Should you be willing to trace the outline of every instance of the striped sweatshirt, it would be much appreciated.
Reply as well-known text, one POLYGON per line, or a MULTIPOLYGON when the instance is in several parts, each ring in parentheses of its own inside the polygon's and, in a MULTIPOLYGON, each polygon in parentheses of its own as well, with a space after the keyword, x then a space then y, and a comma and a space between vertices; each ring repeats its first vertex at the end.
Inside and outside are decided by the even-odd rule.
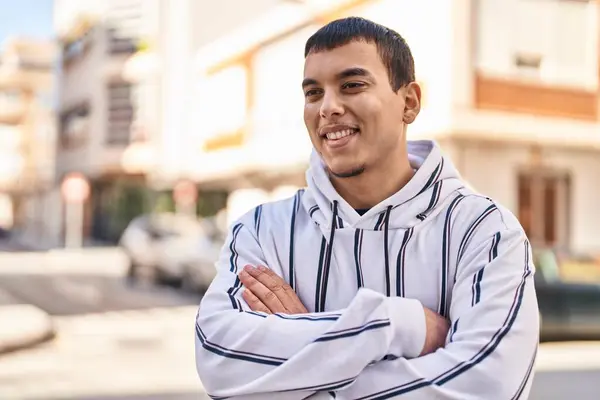
POLYGON ((415 141, 408 144, 410 162, 417 172, 405 187, 361 216, 334 190, 319 156, 313 153, 307 174, 307 188, 286 200, 264 204, 248 212, 233 224, 217 265, 219 272, 201 302, 195 323, 197 372, 206 390, 213 399, 383 399, 398 398, 415 399, 494 400, 527 399, 532 381, 539 336, 539 315, 533 280, 534 269, 529 242, 517 219, 507 209, 467 187, 453 166, 433 141, 415 141), (241 295, 243 289, 237 275, 246 264, 268 266, 290 284, 310 313, 298 315, 279 314, 269 315, 251 311, 241 295), (423 306, 448 318, 452 324, 444 348, 420 358, 426 332, 423 306))

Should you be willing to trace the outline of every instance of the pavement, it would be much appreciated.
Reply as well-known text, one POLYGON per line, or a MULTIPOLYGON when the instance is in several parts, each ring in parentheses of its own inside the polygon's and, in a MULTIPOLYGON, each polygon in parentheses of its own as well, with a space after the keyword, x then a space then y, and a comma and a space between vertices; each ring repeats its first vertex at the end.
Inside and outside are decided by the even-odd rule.
MULTIPOLYGON (((25 351, 15 351, 0 355, 0 399, 123 400, 208 400, 196 373, 193 346, 193 322, 200 297, 185 294, 171 288, 128 285, 123 278, 126 262, 117 249, 90 249, 83 251, 56 251, 36 253, 0 253, 0 344, 3 336, 36 345, 25 351), (43 329, 53 328, 55 333, 53 340, 39 342, 43 329)), ((541 345, 530 400, 576 399, 581 400, 596 400, 600 391, 600 342, 572 342, 568 343, 545 343, 541 345)))
MULTIPOLYGON (((54 327, 51 318, 48 313, 36 306, 28 304, 5 290, 0 289, 0 355, 29 348, 42 343, 53 338, 55 333, 54 327)), ((0 251, 3 255, 9 252, 19 252, 28 251, 29 247, 22 244, 8 237, 3 236, 0 242, 0 251)), ((1 267, 6 264, 0 263, 1 267)))
POLYGON ((38 252, 23 252, 23 248, 0 239, 0 354, 22 350, 38 345, 53 338, 56 334, 56 324, 54 320, 55 316, 80 315, 126 310, 142 310, 162 307, 166 308, 189 305, 197 306, 200 296, 180 294, 169 288, 133 286, 128 285, 123 278, 127 264, 126 259, 118 248, 103 248, 79 250, 57 250, 38 252))
POLYGON ((35 306, 28 304, 22 304, 5 291, 0 290, 0 355, 18 350, 26 349, 44 342, 53 338, 55 333, 54 326, 51 318, 47 312, 35 306))

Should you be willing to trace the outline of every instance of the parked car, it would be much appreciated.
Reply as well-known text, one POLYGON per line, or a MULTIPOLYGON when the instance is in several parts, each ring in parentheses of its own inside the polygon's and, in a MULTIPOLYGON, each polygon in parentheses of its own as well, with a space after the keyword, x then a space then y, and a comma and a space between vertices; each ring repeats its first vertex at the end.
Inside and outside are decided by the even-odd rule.
POLYGON ((178 286, 183 284, 187 287, 202 291, 206 289, 216 274, 215 264, 220 246, 214 239, 214 233, 209 230, 209 225, 195 218, 181 214, 169 213, 143 215, 134 219, 125 230, 120 240, 120 245, 128 256, 130 261, 127 277, 131 282, 163 283, 178 286))
MULTIPOLYGON (((541 341, 562 340, 569 340, 600 339, 600 282, 589 281, 589 282, 564 280, 560 273, 560 265, 555 253, 551 250, 543 250, 536 253, 536 262, 537 272, 535 276, 535 283, 541 318, 541 341)), ((595 267, 591 263, 590 268, 595 267)))

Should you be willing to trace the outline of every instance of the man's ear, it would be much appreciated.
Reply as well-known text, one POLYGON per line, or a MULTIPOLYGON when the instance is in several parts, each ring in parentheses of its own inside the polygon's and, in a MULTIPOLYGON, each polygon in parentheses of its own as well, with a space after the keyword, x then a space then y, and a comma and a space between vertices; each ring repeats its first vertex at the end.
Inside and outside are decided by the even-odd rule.
POLYGON ((420 111, 421 105, 421 89, 418 83, 414 82, 410 82, 407 86, 405 90, 405 100, 404 117, 404 121, 406 124, 410 124, 415 121, 420 111))

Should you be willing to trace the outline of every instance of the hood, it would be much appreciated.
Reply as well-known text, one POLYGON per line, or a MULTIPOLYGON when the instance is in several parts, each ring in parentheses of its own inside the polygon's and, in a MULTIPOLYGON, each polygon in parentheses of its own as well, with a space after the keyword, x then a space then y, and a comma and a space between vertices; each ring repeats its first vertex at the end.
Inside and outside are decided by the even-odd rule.
POLYGON ((302 198, 303 206, 316 224, 320 226, 324 234, 332 229, 341 229, 348 228, 370 230, 397 229, 405 229, 413 227, 423 221, 436 210, 436 207, 443 204, 450 195, 465 186, 451 161, 443 156, 440 148, 434 141, 408 141, 407 146, 410 164, 416 171, 415 175, 401 190, 372 208, 368 212, 361 216, 338 194, 331 183, 323 162, 317 152, 313 150, 310 161, 310 166, 306 173, 307 189, 302 198))

